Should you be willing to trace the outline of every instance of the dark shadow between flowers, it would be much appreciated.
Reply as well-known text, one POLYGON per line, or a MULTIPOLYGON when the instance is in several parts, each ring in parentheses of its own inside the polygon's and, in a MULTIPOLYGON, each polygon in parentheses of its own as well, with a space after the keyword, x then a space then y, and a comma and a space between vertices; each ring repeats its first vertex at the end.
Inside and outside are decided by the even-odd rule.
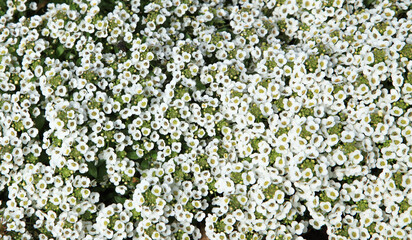
POLYGON ((328 227, 324 226, 319 230, 314 229, 314 228, 310 226, 309 225, 308 230, 306 233, 302 235, 303 238, 307 240, 327 240, 328 238, 327 232, 327 228, 328 227))
POLYGON ((383 170, 381 169, 376 168, 372 168, 370 171, 372 175, 376 176, 377 178, 383 170))
POLYGON ((1 191, 0 192, 0 202, 1 200, 0 208, 4 208, 6 206, 6 202, 9 200, 8 197, 8 190, 7 186, 1 191))
POLYGON ((369 9, 373 7, 374 2, 376 2, 376 0, 363 0, 363 5, 364 3, 365 8, 369 9))

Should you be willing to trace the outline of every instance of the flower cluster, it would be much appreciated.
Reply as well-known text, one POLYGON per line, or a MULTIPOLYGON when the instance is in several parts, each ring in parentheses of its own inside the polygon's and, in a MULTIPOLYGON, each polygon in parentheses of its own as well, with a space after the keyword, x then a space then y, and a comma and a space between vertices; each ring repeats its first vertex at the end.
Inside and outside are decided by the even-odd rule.
POLYGON ((302 239, 308 230, 326 227, 329 239, 410 239, 412 232, 412 1, 383 0, 243 0, 239 1, 203 0, 73 0, 46 1, 8 0, 0 2, 0 238, 7 239, 179 239, 302 239))

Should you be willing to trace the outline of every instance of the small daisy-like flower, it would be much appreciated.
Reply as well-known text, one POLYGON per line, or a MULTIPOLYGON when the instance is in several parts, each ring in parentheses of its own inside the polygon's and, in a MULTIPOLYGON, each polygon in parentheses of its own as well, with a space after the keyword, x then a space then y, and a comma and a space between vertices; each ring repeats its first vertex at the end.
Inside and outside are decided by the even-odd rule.
POLYGON ((354 131, 349 131, 345 130, 343 131, 342 131, 340 140, 344 143, 349 143, 354 141, 355 133, 354 131))

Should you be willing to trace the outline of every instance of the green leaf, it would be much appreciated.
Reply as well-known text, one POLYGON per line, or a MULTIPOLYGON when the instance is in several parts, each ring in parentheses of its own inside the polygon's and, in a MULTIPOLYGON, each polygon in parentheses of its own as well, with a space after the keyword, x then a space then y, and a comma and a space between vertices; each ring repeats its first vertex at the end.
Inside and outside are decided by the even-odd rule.
POLYGON ((103 164, 103 165, 98 166, 98 178, 96 179, 101 180, 103 180, 104 176, 108 175, 107 174, 107 170, 106 165, 103 164))
POLYGON ((44 150, 40 153, 42 154, 39 156, 39 161, 43 163, 45 163, 49 162, 48 156, 44 150))
POLYGON ((150 160, 148 159, 146 159, 142 161, 140 165, 140 168, 143 170, 149 169, 150 167, 150 160))
POLYGON ((128 158, 132 160, 136 160, 140 158, 139 157, 136 153, 135 151, 131 151, 133 152, 128 152, 127 155, 128 158))
POLYGON ((363 2, 365 6, 369 7, 372 3, 376 2, 376 0, 364 0, 364 2, 363 2))
POLYGON ((81 58, 77 58, 76 63, 75 61, 76 66, 80 66, 82 63, 81 58))
POLYGON ((95 166, 93 162, 89 162, 87 163, 89 171, 88 172, 91 176, 97 179, 98 175, 98 171, 96 166, 95 166))
POLYGON ((196 86, 197 90, 205 90, 206 88, 206 86, 202 83, 201 82, 198 78, 196 81, 196 86))
POLYGON ((58 57, 62 55, 64 52, 64 47, 61 45, 57 47, 56 52, 58 57))
POLYGON ((0 4, 0 11, 2 14, 2 15, 7 11, 8 7, 7 6, 7 2, 5 1, 1 1, 0 4))
POLYGON ((43 114, 41 114, 34 120, 35 126, 39 131, 43 128, 43 127, 45 123, 46 120, 43 114))
POLYGON ((219 32, 223 32, 228 30, 230 28, 224 27, 220 28, 216 31, 219 32))
POLYGON ((124 204, 124 203, 126 199, 126 198, 119 196, 115 196, 114 198, 115 202, 119 203, 124 204))

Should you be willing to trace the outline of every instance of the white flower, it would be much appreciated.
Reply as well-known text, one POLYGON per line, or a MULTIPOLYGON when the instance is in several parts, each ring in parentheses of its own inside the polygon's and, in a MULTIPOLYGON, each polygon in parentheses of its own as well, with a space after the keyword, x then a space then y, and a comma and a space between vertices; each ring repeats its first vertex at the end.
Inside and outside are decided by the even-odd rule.
POLYGON ((302 174, 299 168, 292 166, 294 167, 289 167, 288 175, 290 180, 293 182, 299 181, 302 176, 302 174))
POLYGON ((325 212, 330 212, 331 210, 331 203, 329 202, 320 202, 320 208, 325 212))
POLYGON ((81 141, 83 142, 79 142, 79 143, 76 147, 76 148, 80 153, 85 154, 87 151, 89 147, 88 146, 85 142, 81 141))
POLYGON ((117 193, 121 195, 124 195, 127 189, 127 187, 125 186, 116 186, 115 190, 116 192, 117 193))
POLYGON ((342 131, 340 140, 344 143, 349 143, 354 141, 355 133, 354 131, 349 131, 345 130, 343 131, 342 131))
POLYGON ((304 225, 301 223, 296 222, 298 221, 293 221, 291 224, 290 228, 292 233, 299 235, 302 234, 302 233, 304 229, 304 225))

